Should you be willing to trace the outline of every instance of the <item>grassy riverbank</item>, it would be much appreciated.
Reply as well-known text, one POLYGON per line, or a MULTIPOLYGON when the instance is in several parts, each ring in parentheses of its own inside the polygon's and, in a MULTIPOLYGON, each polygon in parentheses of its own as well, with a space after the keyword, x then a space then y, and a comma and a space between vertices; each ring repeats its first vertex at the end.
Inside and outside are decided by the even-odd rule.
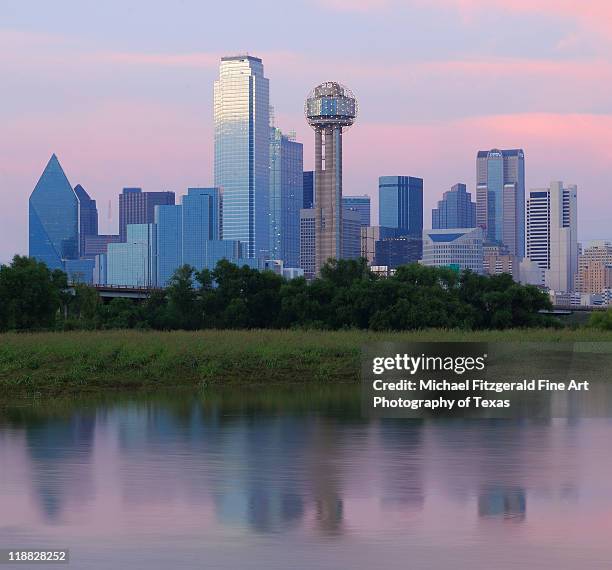
POLYGON ((569 330, 532 329, 488 332, 441 331, 435 330, 405 333, 375 333, 364 331, 239 331, 149 332, 123 331, 17 334, 0 334, 0 396, 5 397, 15 394, 51 394, 94 393, 104 390, 147 389, 232 384, 264 384, 304 382, 355 382, 358 378, 360 347, 369 342, 391 341, 612 341, 612 334, 588 329, 569 330))

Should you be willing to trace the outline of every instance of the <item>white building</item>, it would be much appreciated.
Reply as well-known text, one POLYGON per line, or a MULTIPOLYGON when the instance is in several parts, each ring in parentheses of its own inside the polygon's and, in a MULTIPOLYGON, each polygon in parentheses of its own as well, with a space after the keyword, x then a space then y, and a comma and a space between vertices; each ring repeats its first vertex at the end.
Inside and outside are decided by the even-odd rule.
POLYGON ((442 267, 446 266, 462 270, 468 269, 476 273, 483 273, 483 230, 479 228, 437 229, 423 231, 423 265, 442 267))
POLYGON ((577 235, 577 188, 574 184, 564 187, 562 182, 552 182, 548 189, 533 189, 528 193, 526 212, 526 257, 537 264, 545 273, 545 285, 552 291, 574 291, 574 278, 577 271, 578 252, 577 235))

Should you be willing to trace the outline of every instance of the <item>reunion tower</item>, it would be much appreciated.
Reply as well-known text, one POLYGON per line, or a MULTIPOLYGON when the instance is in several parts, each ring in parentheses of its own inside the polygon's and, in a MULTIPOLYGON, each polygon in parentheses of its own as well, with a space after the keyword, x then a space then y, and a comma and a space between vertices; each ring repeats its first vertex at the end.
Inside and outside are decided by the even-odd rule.
POLYGON ((325 82, 314 88, 305 102, 305 113, 308 123, 315 131, 315 196, 314 200, 315 218, 315 265, 317 274, 329 258, 341 259, 343 255, 342 248, 342 132, 354 123, 358 110, 358 105, 354 95, 348 88, 336 82, 325 82))

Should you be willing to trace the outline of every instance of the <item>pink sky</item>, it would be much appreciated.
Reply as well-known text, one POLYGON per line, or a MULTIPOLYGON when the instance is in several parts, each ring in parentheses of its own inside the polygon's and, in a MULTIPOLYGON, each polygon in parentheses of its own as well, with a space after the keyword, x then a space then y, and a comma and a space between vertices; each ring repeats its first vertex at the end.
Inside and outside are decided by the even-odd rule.
POLYGON ((282 3, 265 0, 257 7, 239 3, 246 19, 226 29, 221 23, 231 16, 229 5, 206 9, 190 0, 172 11, 162 2, 142 3, 117 15, 110 6, 101 6, 91 19, 78 3, 68 0, 52 10, 28 1, 9 9, 0 29, 0 102, 0 190, 4 202, 0 214, 0 262, 27 251, 27 199, 50 155, 56 152, 73 186, 80 182, 99 203, 102 232, 115 229, 105 221, 109 199, 116 214, 116 197, 123 186, 141 186, 146 190, 170 189, 181 195, 188 186, 212 184, 212 87, 220 56, 247 50, 263 59, 279 128, 295 131, 305 146, 305 168, 311 167, 313 136, 302 116, 303 99, 313 85, 332 78, 350 86, 360 99, 360 117, 345 139, 345 194, 372 194, 376 221, 377 176, 393 174, 425 178, 425 225, 430 223, 430 211, 445 190, 458 181, 474 192, 476 152, 480 149, 522 147, 526 151, 527 187, 541 187, 556 179, 579 185, 579 239, 612 239, 608 171, 612 161, 612 3, 601 1, 540 0, 505 2, 498 0, 371 0, 297 1, 291 14, 282 14, 282 3), (315 41, 311 25, 322 21, 339 27, 338 37, 315 41))

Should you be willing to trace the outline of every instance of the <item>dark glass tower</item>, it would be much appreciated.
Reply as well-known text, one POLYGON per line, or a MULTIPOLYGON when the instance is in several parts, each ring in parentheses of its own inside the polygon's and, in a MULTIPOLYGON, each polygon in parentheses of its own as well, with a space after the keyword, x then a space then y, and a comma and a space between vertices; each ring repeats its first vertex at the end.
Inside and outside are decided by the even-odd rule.
POLYGON ((314 207, 314 171, 303 171, 303 204, 302 208, 306 209, 310 209, 314 207))
POLYGON ((79 184, 73 189, 79 202, 79 251, 81 256, 85 255, 86 245, 86 237, 98 236, 98 213, 96 201, 92 199, 82 186, 79 184))
POLYGON ((398 235, 421 236, 423 228, 423 179, 407 176, 381 176, 379 180, 379 225, 386 227, 398 229, 398 235))
POLYGON ((79 201, 64 172, 55 154, 53 154, 44 170, 29 199, 29 255, 47 264, 50 269, 63 269, 65 260, 79 258, 79 201))
POLYGON ((444 193, 443 199, 438 202, 438 207, 432 210, 432 229, 472 228, 476 226, 476 205, 471 199, 471 194, 467 192, 466 184, 454 184, 451 190, 444 193))

